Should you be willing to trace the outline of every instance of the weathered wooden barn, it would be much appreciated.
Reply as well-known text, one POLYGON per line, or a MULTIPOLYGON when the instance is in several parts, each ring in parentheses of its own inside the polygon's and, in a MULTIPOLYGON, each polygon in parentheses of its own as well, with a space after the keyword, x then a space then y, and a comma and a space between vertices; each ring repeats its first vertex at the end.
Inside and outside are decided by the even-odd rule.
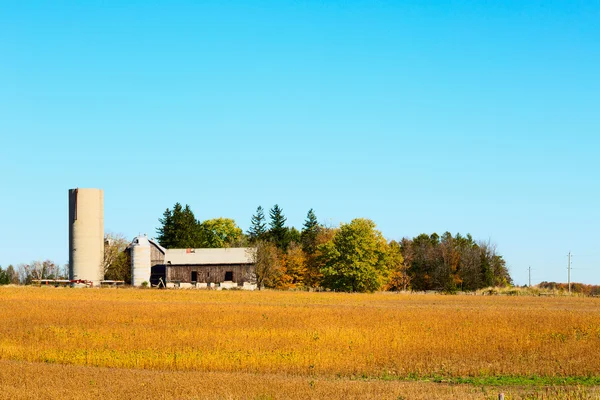
POLYGON ((255 248, 213 248, 191 249, 166 249, 152 239, 147 239, 150 246, 150 260, 151 264, 149 281, 154 287, 162 284, 166 286, 193 287, 233 287, 254 288, 256 283, 256 270, 254 260, 255 248))

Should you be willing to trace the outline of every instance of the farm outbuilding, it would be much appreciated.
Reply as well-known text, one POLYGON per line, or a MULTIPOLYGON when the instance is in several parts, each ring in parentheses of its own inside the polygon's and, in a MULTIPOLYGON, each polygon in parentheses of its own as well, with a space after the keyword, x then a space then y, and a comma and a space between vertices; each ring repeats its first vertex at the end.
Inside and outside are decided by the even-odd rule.
POLYGON ((198 288, 206 287, 256 289, 256 271, 254 259, 255 248, 210 248, 166 249, 153 239, 149 239, 145 236, 139 236, 134 239, 129 247, 132 265, 132 283, 135 287, 147 282, 154 286, 198 288))
POLYGON ((69 281, 83 281, 88 282, 92 285, 98 285, 103 278, 102 262, 104 255, 103 251, 104 235, 104 212, 103 208, 104 196, 102 189, 88 188, 77 188, 68 190, 69 252, 69 281))
MULTIPOLYGON (((208 248, 168 249, 160 245, 156 240, 141 235, 134 238, 126 250, 131 263, 131 282, 133 286, 149 285, 167 287, 183 287, 240 288, 251 290, 256 288, 255 248, 208 248)), ((92 286, 103 284, 123 284, 125 281, 103 281, 105 248, 104 235, 104 193, 102 189, 88 188, 75 188, 68 191, 69 253, 69 279, 62 283, 92 286)), ((50 284, 47 279, 44 284, 50 284)))

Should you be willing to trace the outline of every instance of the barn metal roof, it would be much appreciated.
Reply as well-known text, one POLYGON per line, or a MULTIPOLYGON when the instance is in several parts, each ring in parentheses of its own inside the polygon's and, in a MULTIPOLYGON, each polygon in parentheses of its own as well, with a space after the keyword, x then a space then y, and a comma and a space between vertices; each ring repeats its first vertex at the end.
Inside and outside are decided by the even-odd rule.
POLYGON ((170 249, 166 250, 164 262, 171 265, 207 265, 230 264, 253 264, 254 260, 255 248, 203 248, 201 249, 170 249))
POLYGON ((159 244, 158 241, 153 238, 149 238, 151 239, 148 239, 150 243, 154 245, 156 247, 164 254, 166 254, 167 250, 167 249, 159 244))
POLYGON ((149 238, 145 235, 141 235, 134 237, 134 238, 131 243, 128 244, 127 247, 129 249, 135 244, 140 244, 144 245, 147 244, 154 245, 158 250, 164 254, 166 254, 167 250, 167 249, 159 244, 158 241, 153 238, 149 238))

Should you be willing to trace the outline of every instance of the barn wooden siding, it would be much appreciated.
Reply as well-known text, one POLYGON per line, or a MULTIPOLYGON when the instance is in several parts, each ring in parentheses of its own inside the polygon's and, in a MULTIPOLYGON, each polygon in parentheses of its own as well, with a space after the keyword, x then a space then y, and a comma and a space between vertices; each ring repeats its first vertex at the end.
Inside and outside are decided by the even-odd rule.
POLYGON ((229 265, 186 265, 166 266, 167 282, 192 282, 191 278, 193 270, 197 272, 197 282, 206 283, 220 283, 225 281, 226 272, 233 272, 233 281, 241 286, 244 282, 255 283, 256 279, 255 274, 255 266, 252 264, 233 264, 229 265))
POLYGON ((161 250, 152 243, 150 243, 151 253, 151 266, 160 265, 164 264, 165 255, 164 254, 161 250))

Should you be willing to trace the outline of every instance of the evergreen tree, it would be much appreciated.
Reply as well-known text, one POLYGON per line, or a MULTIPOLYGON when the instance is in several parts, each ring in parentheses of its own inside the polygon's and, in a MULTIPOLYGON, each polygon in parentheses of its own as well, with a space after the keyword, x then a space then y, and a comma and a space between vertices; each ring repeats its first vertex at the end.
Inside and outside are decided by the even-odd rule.
POLYGON ((301 243, 301 232, 300 232, 294 227, 286 227, 285 242, 286 249, 291 243, 301 243))
POLYGON ((0 267, 0 285, 5 285, 10 283, 10 279, 6 271, 3 270, 1 266, 0 267))
POLYGON ((167 209, 159 220, 162 226, 157 229, 159 243, 166 248, 195 248, 202 247, 202 239, 200 223, 196 220, 194 214, 188 204, 184 208, 180 203, 176 203, 172 210, 167 209))
POLYGON ((263 208, 260 206, 258 206, 256 214, 252 216, 251 222, 251 226, 247 232, 251 242, 255 242, 255 241, 263 239, 267 231, 266 226, 265 218, 263 208))
POLYGON ((301 240, 303 251, 308 254, 313 254, 316 250, 316 240, 320 227, 318 223, 317 218, 312 208, 308 212, 303 227, 301 234, 301 240))
POLYGON ((280 249, 286 250, 287 246, 287 230, 285 226, 286 219, 283 213, 283 211, 276 203, 270 211, 270 226, 269 235, 272 242, 280 249))

